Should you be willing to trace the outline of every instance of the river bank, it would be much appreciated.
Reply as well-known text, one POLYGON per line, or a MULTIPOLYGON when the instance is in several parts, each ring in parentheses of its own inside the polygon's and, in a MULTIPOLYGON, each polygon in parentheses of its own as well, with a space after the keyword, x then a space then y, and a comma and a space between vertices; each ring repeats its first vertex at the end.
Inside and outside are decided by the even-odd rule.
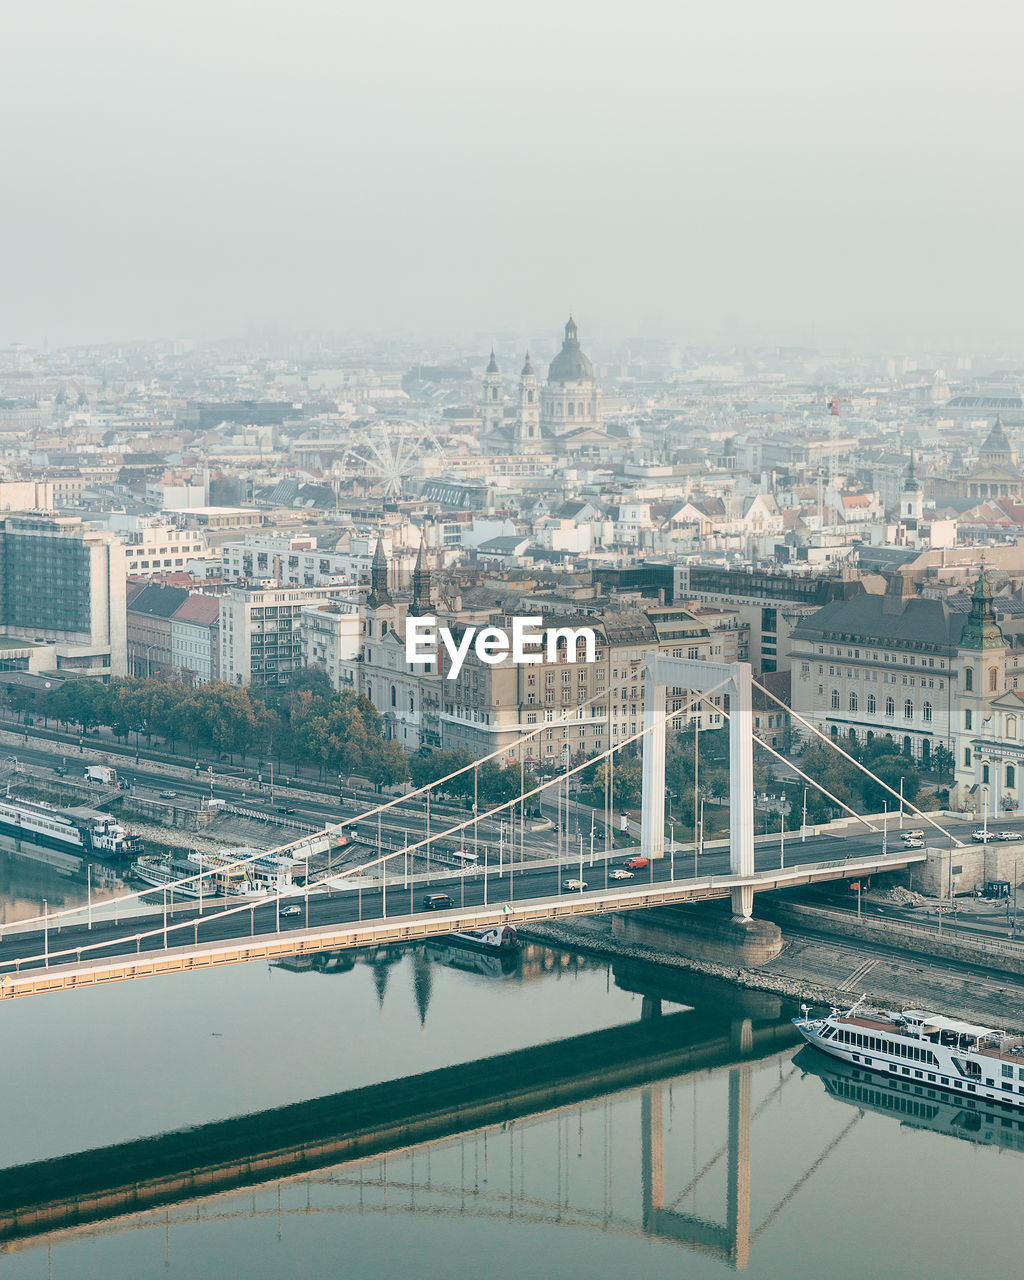
POLYGON ((613 934, 611 917, 599 917, 563 924, 532 925, 519 931, 528 940, 576 950, 602 959, 630 959, 718 978, 745 989, 774 994, 796 1004, 847 1006, 863 995, 870 1002, 897 1008, 918 1005, 952 1016, 978 1021, 1010 1030, 1024 1030, 1024 981, 1008 974, 968 969, 910 951, 900 953, 848 938, 831 939, 809 930, 785 928, 783 950, 774 960, 757 969, 693 959, 621 939, 613 934))

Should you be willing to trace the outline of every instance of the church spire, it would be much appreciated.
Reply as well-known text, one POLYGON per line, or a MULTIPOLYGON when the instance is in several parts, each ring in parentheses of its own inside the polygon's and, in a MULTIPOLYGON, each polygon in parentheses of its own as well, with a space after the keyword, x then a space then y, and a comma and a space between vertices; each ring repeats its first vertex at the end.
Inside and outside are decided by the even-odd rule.
POLYGON ((388 564, 384 551, 382 538, 379 535, 371 567, 371 588, 367 603, 370 608, 374 608, 391 603, 391 599, 388 588, 388 564))
POLYGON ((919 490, 920 486, 916 476, 914 454, 911 450, 909 464, 905 480, 904 487, 904 492, 915 492, 919 490))
POLYGON ((972 607, 962 630, 959 647, 978 650, 1005 647, 1005 642, 996 619, 992 602, 993 598, 984 565, 979 574, 972 597, 972 607))
POLYGON ((429 613, 432 606, 432 599, 431 572, 427 565, 424 550, 426 542, 426 535, 424 530, 421 537, 413 574, 413 590, 412 611, 415 616, 424 616, 429 613))

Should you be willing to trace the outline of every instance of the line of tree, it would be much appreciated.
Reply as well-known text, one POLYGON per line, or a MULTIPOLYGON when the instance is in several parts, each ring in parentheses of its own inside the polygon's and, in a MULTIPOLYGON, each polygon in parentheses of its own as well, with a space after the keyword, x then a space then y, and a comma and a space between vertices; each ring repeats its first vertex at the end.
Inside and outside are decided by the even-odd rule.
POLYGON ((68 681, 48 691, 41 704, 42 715, 84 733, 97 726, 108 726, 121 739, 145 737, 149 746, 157 735, 174 750, 184 743, 194 752, 211 749, 233 761, 235 757, 317 764, 321 777, 334 773, 362 776, 379 787, 405 782, 410 777, 407 756, 397 743, 383 738, 381 716, 367 699, 349 691, 336 692, 322 673, 310 670, 298 673, 287 685, 270 691, 215 682, 202 684, 128 677, 113 679, 107 685, 91 680, 68 681))

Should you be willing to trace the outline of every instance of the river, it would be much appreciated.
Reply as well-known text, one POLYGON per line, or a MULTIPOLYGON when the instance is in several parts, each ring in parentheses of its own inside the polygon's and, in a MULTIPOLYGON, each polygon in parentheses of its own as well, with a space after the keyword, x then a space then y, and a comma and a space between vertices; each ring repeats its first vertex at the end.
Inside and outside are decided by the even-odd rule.
MULTIPOLYGON (((781 1002, 682 973, 529 945, 510 962, 445 945, 322 958, 315 967, 248 965, 11 1002, 2 1006, 6 1106, 0 1114, 0 1219, 5 1277, 139 1277, 418 1277, 713 1277, 738 1269, 752 1277, 947 1277, 1015 1271, 1024 1173, 1024 1115, 968 1115, 927 1092, 895 1094, 871 1080, 839 1074, 810 1049, 798 1049, 781 1002), (338 1150, 356 1126, 363 1152, 338 1150), (189 1126, 202 1126, 186 1138, 155 1138, 189 1126)), ((32 901, 40 891, 39 870, 8 859, 3 887, 13 901, 32 901)))

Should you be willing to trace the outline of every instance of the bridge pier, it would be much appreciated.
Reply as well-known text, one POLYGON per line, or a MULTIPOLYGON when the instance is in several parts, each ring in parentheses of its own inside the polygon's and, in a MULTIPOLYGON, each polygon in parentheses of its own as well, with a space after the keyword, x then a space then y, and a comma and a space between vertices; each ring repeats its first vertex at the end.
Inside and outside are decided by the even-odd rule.
POLYGON ((640 911, 616 913, 612 922, 613 936, 659 951, 686 956, 690 959, 754 969, 773 959, 783 948, 781 928, 774 921, 737 916, 726 909, 726 903, 707 903, 694 905, 651 908, 640 911))

